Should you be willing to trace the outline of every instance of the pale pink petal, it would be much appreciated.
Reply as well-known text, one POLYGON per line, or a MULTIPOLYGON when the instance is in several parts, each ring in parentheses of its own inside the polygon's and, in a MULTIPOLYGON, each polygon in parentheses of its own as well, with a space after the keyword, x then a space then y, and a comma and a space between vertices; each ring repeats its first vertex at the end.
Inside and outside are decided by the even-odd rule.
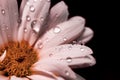
POLYGON ((26 76, 32 80, 56 80, 56 79, 49 77, 41 75, 33 75, 29 76, 26 76))
POLYGON ((14 76, 12 76, 11 75, 10 80, 30 80, 27 78, 22 78, 14 76))
POLYGON ((49 9, 50 3, 50 1, 46 0, 41 0, 33 1, 35 0, 30 0, 28 1, 27 1, 26 5, 25 5, 22 13, 22 17, 21 18, 22 22, 19 29, 18 34, 18 39, 19 41, 23 40, 23 39, 27 41, 28 39, 29 41, 29 39, 31 35, 31 33, 30 35, 31 31, 35 31, 36 32, 37 30, 37 34, 38 33, 45 20, 49 9), (37 25, 33 25, 36 24, 37 23, 37 25))
POLYGON ((0 18, 0 24, 1 32, 0 30, 3 39, 6 44, 7 41, 14 40, 14 36, 16 36, 16 33, 15 33, 18 27, 18 22, 17 24, 18 16, 18 10, 17 1, 15 0, 7 1, 9 0, 0 0, 0 12, 1 10, 0 18))
POLYGON ((53 60, 57 60, 61 61, 61 62, 66 64, 67 65, 72 67, 73 68, 79 67, 79 68, 91 66, 95 64, 96 63, 95 60, 91 55, 93 52, 90 48, 84 45, 74 44, 76 45, 66 44, 65 45, 61 45, 56 47, 53 47, 49 49, 43 50, 41 50, 39 54, 41 55, 38 55, 42 58, 46 58, 46 57, 50 58, 48 57, 55 59, 53 60))
POLYGON ((0 55, 0 62, 2 62, 6 56, 6 49, 3 54, 2 55, 1 57, 0 55))
POLYGON ((90 40, 91 40, 94 34, 93 30, 88 27, 85 27, 85 29, 83 33, 78 40, 80 42, 86 43, 90 40))
POLYGON ((57 77, 57 80, 65 80, 65 79, 61 77, 57 77))
POLYGON ((35 69, 34 66, 32 67, 31 68, 33 74, 37 74, 49 77, 56 78, 58 77, 53 73, 48 71, 41 68, 38 69, 40 70, 35 69))
POLYGON ((85 20, 81 17, 74 17, 70 19, 70 20, 57 25, 56 27, 51 29, 44 34, 42 38, 39 39, 35 45, 35 48, 38 49, 38 46, 41 42, 42 44, 44 49, 45 48, 46 49, 47 47, 47 49, 53 46, 55 46, 59 45, 63 43, 67 43, 73 40, 80 35, 84 28, 85 20))
POLYGON ((22 0, 20 8, 20 15, 22 15, 23 10, 28 0, 22 0))
POLYGON ((77 78, 74 80, 87 80, 85 79, 81 76, 77 74, 76 73, 77 78))
MULTIPOLYGON (((73 61, 70 63, 67 64, 73 68, 82 68, 95 65, 96 63, 95 59, 90 55, 87 55, 87 56, 79 58, 75 58, 71 60, 73 61)), ((61 62, 66 62, 64 60, 61 62)), ((68 60, 68 62, 69 62, 69 61, 68 60)))
POLYGON ((39 56, 46 58, 47 57, 53 57, 60 58, 64 58, 64 59, 68 57, 68 56, 72 58, 80 57, 84 57, 84 56, 92 54, 93 52, 90 48, 84 45, 74 44, 76 45, 69 44, 65 44, 63 45, 52 47, 48 49, 44 50, 44 49, 39 52, 41 54, 39 56), (50 56, 51 55, 53 56, 50 56))
MULTIPOLYGON (((36 23, 34 26, 33 30, 35 33, 31 33, 30 34, 30 35, 29 38, 30 36, 29 41, 30 45, 32 45, 36 40, 39 36, 39 35, 43 33, 46 27, 43 25, 46 24, 48 13, 50 5, 50 2, 46 2, 39 13, 39 17, 37 18, 40 20, 37 20, 41 22, 40 23, 36 23), (40 34, 35 34, 38 33, 40 34)), ((26 37, 25 35, 24 38, 26 37)))
POLYGON ((55 75, 63 77, 68 80, 69 79, 75 79, 76 78, 75 74, 68 66, 63 63, 61 63, 58 61, 51 58, 46 58, 48 59, 43 59, 39 61, 33 65, 32 70, 39 71, 40 70, 41 72, 41 69, 51 72, 54 74, 57 74, 55 75))
POLYGON ((55 27, 56 25, 67 20, 68 18, 68 16, 69 14, 67 5, 62 1, 56 4, 56 5, 51 8, 49 17, 48 24, 49 28, 55 27))
POLYGON ((2 38, 2 35, 0 33, 0 46, 1 48, 4 44, 4 42, 2 38))
POLYGON ((0 80, 9 80, 9 77, 6 77, 2 75, 0 75, 0 80))

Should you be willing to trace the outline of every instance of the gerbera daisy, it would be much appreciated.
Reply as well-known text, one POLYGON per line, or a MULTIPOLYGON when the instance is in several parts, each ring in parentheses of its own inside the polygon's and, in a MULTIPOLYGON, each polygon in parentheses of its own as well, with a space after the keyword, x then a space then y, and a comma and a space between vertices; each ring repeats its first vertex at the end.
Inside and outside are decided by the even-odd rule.
POLYGON ((90 48, 86 46, 81 44, 81 42, 87 43, 92 37, 93 36, 93 32, 90 28, 86 27, 85 26, 85 21, 83 17, 77 16, 68 19, 68 14, 69 16, 68 10, 66 4, 62 1, 57 4, 50 9, 50 0, 22 0, 22 1, 19 13, 18 12, 17 0, 0 0, 0 53, 0 80, 84 80, 84 79, 75 73, 72 69, 73 68, 79 68, 91 66, 95 64, 95 60, 92 56, 91 54, 93 53, 91 49, 90 48), (72 40, 77 40, 78 41, 74 41, 72 40))

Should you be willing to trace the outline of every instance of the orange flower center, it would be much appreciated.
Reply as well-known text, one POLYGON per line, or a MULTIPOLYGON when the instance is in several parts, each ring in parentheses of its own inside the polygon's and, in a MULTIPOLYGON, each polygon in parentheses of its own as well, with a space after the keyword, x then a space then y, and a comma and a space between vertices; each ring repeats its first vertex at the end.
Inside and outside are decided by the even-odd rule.
POLYGON ((0 55, 2 55, 3 51, 6 50, 6 54, 7 52, 5 59, 1 62, 0 63, 0 71, 4 72, 3 73, 3 75, 8 76, 14 76, 12 75, 19 77, 23 77, 28 76, 32 74, 32 70, 31 72, 30 67, 36 62, 37 62, 38 59, 36 51, 32 49, 34 48, 30 47, 28 43, 24 41, 20 42, 22 43, 13 42, 9 42, 4 48, 0 49, 0 55))

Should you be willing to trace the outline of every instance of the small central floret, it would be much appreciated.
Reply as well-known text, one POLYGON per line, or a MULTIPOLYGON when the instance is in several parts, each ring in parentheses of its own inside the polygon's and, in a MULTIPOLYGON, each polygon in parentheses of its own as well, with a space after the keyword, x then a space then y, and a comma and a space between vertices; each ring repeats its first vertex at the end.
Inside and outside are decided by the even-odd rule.
POLYGON ((0 63, 0 71, 2 71, 5 76, 14 76, 12 75, 19 77, 23 77, 28 76, 32 74, 32 71, 30 69, 31 66, 38 60, 36 51, 34 51, 32 47, 30 47, 28 43, 24 41, 20 42, 22 43, 10 42, 6 45, 8 46, 6 46, 0 50, 0 53, 3 53, 4 50, 6 50, 6 54, 7 52, 5 59, 1 62, 0 63))

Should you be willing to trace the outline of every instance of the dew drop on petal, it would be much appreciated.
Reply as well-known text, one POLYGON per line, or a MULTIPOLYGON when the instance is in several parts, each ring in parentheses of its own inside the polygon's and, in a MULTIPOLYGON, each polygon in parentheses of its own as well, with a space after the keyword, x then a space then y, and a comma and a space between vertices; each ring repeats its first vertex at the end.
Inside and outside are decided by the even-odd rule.
POLYGON ((65 71, 65 75, 69 76, 71 74, 67 71, 65 71))
POLYGON ((59 33, 61 31, 60 27, 55 27, 53 31, 55 32, 53 33, 59 33))
POLYGON ((44 21, 44 18, 42 17, 39 19, 42 21, 44 21))
POLYGON ((19 23, 19 25, 22 21, 19 17, 17 21, 19 23))
POLYGON ((1 13, 4 15, 5 14, 5 10, 3 9, 2 8, 1 13))
POLYGON ((6 30, 8 26, 4 24, 1 26, 1 30, 4 31, 6 30))
POLYGON ((9 39, 11 36, 10 34, 7 35, 9 39))
POLYGON ((32 4, 29 8, 31 12, 34 12, 35 10, 34 6, 32 4))
POLYGON ((26 18, 27 21, 30 21, 31 19, 29 15, 27 15, 26 18))
POLYGON ((49 57, 52 57, 53 55, 53 53, 51 53, 50 52, 49 57))
POLYGON ((85 45, 86 44, 82 41, 77 42, 81 45, 85 45))
POLYGON ((40 42, 38 45, 38 49, 39 49, 43 48, 43 44, 40 42))
POLYGON ((82 47, 79 49, 82 51, 86 50, 82 47))
POLYGON ((76 44, 77 44, 77 41, 74 41, 71 43, 76 44))
POLYGON ((34 0, 35 3, 37 0, 34 0))
POLYGON ((58 16, 58 14, 55 14, 56 19, 58 16))
POLYGON ((26 33, 27 32, 27 28, 24 28, 24 32, 26 33))
POLYGON ((32 29, 37 22, 37 20, 33 20, 31 23, 31 24, 32 29))
POLYGON ((39 27, 37 25, 33 27, 33 32, 34 30, 37 34, 39 31, 39 27))
POLYGON ((71 50, 72 48, 72 46, 68 46, 68 49, 71 50))
POLYGON ((50 2, 50 0, 46 0, 49 2, 50 2))
POLYGON ((65 41, 67 41, 67 38, 65 37, 62 39, 65 41))
POLYGON ((29 5, 30 4, 29 1, 25 4, 29 5))
POLYGON ((68 63, 72 62, 72 58, 71 57, 67 57, 66 60, 68 63))
POLYGON ((9 28, 7 25, 6 27, 7 31, 9 28))
POLYGON ((33 20, 31 24, 31 27, 33 30, 34 31, 37 33, 38 33, 40 29, 39 25, 35 24, 37 23, 37 20, 33 20))

